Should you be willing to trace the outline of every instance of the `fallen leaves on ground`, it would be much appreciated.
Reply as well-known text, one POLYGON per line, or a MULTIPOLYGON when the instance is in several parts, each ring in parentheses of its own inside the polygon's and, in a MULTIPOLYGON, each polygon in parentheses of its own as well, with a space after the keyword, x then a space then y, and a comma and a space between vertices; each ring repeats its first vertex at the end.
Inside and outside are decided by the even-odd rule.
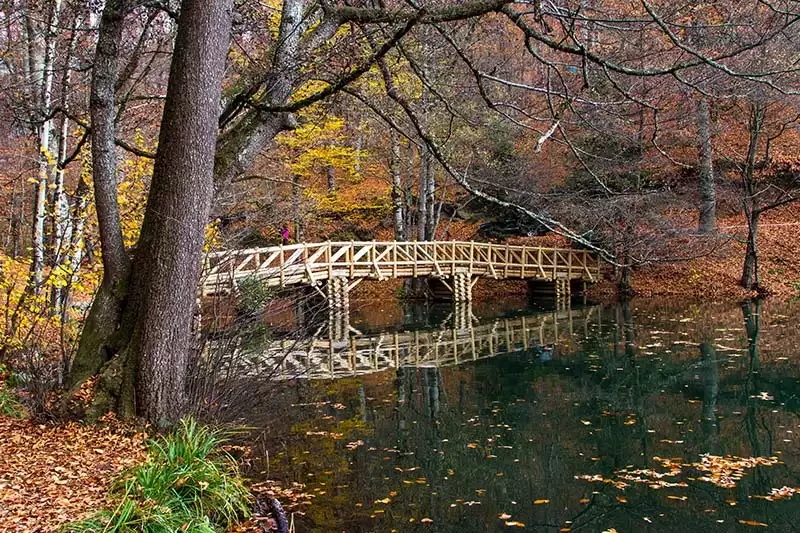
POLYGON ((145 434, 110 418, 96 425, 84 425, 76 423, 53 424, 41 424, 34 421, 0 417, 0 531, 19 532, 54 531, 59 524, 84 517, 107 503, 106 496, 110 482, 125 468, 132 466, 144 458, 145 434))
MULTIPOLYGON (((711 254, 683 261, 646 266, 634 271, 631 278, 632 286, 638 295, 645 297, 660 296, 711 296, 719 298, 742 298, 752 295, 739 286, 745 253, 746 222, 742 214, 721 218, 718 222, 720 241, 711 254)), ((796 239, 800 226, 800 205, 791 205, 768 213, 761 220, 758 236, 760 284, 771 294, 780 298, 790 298, 800 293, 800 239, 796 239)), ((592 288, 592 292, 598 296, 616 294, 616 280, 607 279, 592 288)), ((684 255, 689 258, 696 252, 688 242, 684 255)), ((699 244, 706 237, 697 237, 699 244)), ((694 227, 687 227, 688 232, 694 227)))

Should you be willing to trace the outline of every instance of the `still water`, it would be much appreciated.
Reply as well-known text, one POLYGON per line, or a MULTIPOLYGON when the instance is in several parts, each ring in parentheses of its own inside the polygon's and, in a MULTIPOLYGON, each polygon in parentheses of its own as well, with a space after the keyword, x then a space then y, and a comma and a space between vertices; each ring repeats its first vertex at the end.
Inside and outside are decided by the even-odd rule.
POLYGON ((769 302, 658 305, 645 300, 622 306, 574 306, 567 310, 477 308, 469 315, 446 308, 424 310, 361 308, 350 320, 356 332, 347 341, 323 345, 332 361, 320 352, 306 363, 326 366, 333 374, 282 382, 268 407, 255 407, 249 423, 266 427, 248 474, 293 488, 303 502, 293 507, 297 532, 437 532, 552 531, 623 532, 795 531, 800 529, 800 481, 800 334, 800 305, 769 302))

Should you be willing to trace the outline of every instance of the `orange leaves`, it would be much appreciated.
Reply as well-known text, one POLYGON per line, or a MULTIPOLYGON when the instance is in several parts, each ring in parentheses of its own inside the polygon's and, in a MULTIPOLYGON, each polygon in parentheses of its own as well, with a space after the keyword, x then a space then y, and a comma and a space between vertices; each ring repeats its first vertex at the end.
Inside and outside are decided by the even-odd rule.
POLYGON ((16 530, 55 530, 59 524, 80 517, 88 510, 104 506, 108 485, 119 471, 140 461, 143 456, 145 435, 112 420, 108 425, 85 426, 74 423, 52 426, 0 417, 0 525, 15 524, 16 530))
POLYGON ((740 519, 739 518, 738 523, 745 525, 756 527, 768 527, 768 524, 752 520, 748 520, 740 519))

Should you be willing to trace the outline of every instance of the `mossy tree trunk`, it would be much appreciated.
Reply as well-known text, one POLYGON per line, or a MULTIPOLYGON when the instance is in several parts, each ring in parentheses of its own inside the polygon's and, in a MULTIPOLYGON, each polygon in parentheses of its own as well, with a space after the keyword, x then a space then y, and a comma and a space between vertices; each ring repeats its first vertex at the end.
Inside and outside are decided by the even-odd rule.
MULTIPOLYGON (((130 268, 122 247, 114 177, 113 121, 106 128, 95 122, 95 182, 99 181, 98 214, 107 239, 102 239, 105 274, 83 332, 69 383, 74 387, 93 375, 100 375, 90 415, 99 415, 111 409, 125 416, 138 414, 155 423, 175 421, 182 413, 191 336, 191 324, 205 232, 214 190, 214 173, 221 81, 228 45, 231 20, 232 0, 183 0, 152 181, 140 237, 130 268), (113 254, 122 249, 122 256, 113 254)), ((109 1, 104 12, 98 49, 98 57, 115 59, 95 73, 93 120, 106 118, 107 104, 99 100, 110 95, 110 107, 113 111, 113 87, 116 76, 116 50, 102 48, 121 26, 124 14, 119 5, 109 1)))

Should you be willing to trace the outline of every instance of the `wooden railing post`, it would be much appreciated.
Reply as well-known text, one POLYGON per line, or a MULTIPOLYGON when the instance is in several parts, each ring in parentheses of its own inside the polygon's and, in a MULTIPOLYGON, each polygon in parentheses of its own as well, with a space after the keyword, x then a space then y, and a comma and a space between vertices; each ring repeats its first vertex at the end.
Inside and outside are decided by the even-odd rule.
POLYGON ((284 246, 282 243, 280 246, 279 260, 280 276, 280 287, 284 287, 285 278, 284 263, 284 246))
POLYGON ((333 277, 332 252, 331 254, 331 242, 326 240, 325 247, 325 253, 324 253, 328 271, 328 277, 329 279, 333 277))

